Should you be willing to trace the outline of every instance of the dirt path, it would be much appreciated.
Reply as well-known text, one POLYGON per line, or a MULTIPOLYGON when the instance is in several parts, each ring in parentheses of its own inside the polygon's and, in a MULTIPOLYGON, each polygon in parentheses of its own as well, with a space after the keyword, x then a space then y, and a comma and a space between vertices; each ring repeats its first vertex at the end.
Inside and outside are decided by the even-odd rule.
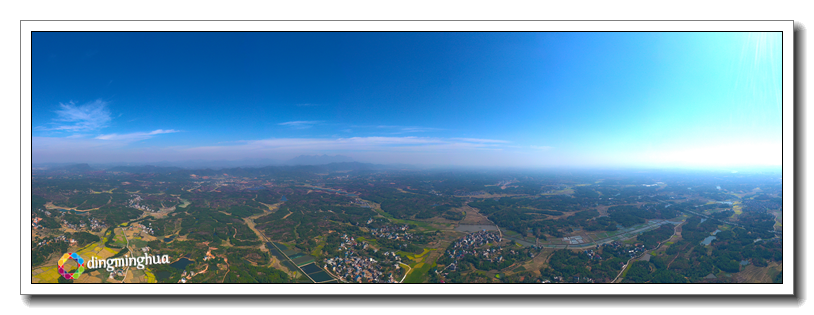
POLYGON ((260 240, 264 240, 265 239, 263 235, 260 231, 256 229, 255 224, 255 223, 251 217, 248 217, 243 219, 244 221, 249 227, 260 239, 260 240))
MULTIPOLYGON (((96 210, 100 209, 98 208, 100 207, 83 210, 79 210, 75 208, 77 207, 71 207, 57 206, 53 205, 53 203, 49 201, 49 202, 45 204, 46 210, 62 209, 71 210, 78 212, 86 212, 96 210)), ((109 200, 108 203, 110 202, 109 200)))
POLYGON ((466 213, 466 217, 457 224, 470 225, 491 224, 495 224, 485 216, 479 213, 478 209, 469 206, 466 204, 462 208, 466 213))
POLYGON ((403 282, 406 278, 407 275, 411 272, 411 268, 410 266, 403 263, 399 263, 402 265, 406 266, 408 268, 403 277, 399 282, 399 283, 403 283, 403 282))
MULTIPOLYGON (((681 224, 675 228, 674 237, 676 236, 681 237, 681 224)), ((667 267, 668 271, 670 266, 680 255, 680 253, 681 252, 677 253, 675 257, 668 263, 667 267)), ((667 241, 672 241, 672 238, 669 240, 667 241)), ((680 249, 683 250, 683 249, 684 248, 680 249)), ((686 249, 686 244, 685 247, 686 249)))
MULTIPOLYGON (((126 247, 131 256, 132 256, 132 252, 130 249, 129 244, 129 240, 124 230, 122 229, 121 229, 122 234, 126 241, 126 247)), ((125 273, 125 275, 121 282, 121 283, 125 283, 125 281, 127 278, 128 272, 130 267, 128 266, 124 273, 125 273)))
POLYGON ((631 258, 627 261, 616 277, 611 283, 615 283, 624 272, 630 264, 631 260, 637 259, 643 256, 659 249, 663 243, 668 241, 670 240, 676 235, 677 229, 677 228, 682 225, 680 224, 674 228, 674 232, 668 239, 661 243, 655 248, 651 250, 647 250, 643 252, 639 255, 631 258))
POLYGON ((601 206, 597 206, 596 209, 599 212, 600 216, 608 216, 608 208, 611 206, 603 205, 601 206))
POLYGON ((271 205, 260 202, 259 203, 267 207, 269 211, 273 211, 278 209, 279 207, 283 202, 272 204, 271 205))

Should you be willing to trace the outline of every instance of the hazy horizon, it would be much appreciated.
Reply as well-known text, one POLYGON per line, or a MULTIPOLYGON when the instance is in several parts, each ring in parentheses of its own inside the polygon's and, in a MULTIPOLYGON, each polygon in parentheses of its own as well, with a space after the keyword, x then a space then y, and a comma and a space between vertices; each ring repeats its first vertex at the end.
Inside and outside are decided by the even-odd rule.
POLYGON ((778 167, 782 166, 781 33, 676 33, 227 33, 59 33, 37 32, 32 33, 32 163, 146 164, 163 162, 268 160, 285 161, 303 155, 342 155, 364 163, 434 166, 537 168, 554 167, 609 167, 746 169, 753 167, 778 167))

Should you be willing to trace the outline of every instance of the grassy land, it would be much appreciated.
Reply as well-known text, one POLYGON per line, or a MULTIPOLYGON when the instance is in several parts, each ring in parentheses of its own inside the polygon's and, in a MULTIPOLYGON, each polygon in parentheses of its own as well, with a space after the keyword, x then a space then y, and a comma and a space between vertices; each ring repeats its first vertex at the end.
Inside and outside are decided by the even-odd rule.
POLYGON ((735 215, 739 215, 742 214, 742 206, 740 201, 735 201, 733 204, 733 210, 735 213, 735 215))
POLYGON ((410 254, 405 252, 400 252, 403 253, 409 259, 414 261, 418 261, 424 258, 425 255, 431 251, 438 250, 434 248, 424 248, 421 254, 415 255, 410 254))
POLYGON ((144 269, 146 280, 147 283, 157 283, 157 281, 155 275, 147 269, 144 269))
POLYGON ((325 244, 324 243, 320 243, 311 253, 311 255, 315 257, 319 257, 321 252, 322 252, 322 248, 323 248, 325 244))
POLYGON ((429 264, 419 263, 413 266, 411 271, 404 281, 404 283, 422 283, 426 278, 427 272, 436 266, 436 264, 429 264))

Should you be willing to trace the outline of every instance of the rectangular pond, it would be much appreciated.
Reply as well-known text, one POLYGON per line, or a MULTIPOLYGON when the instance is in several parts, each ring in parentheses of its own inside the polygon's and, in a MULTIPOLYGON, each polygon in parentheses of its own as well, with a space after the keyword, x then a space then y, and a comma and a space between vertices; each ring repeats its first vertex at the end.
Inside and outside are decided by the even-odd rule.
POLYGON ((326 281, 334 279, 324 271, 321 270, 317 272, 309 275, 314 281, 318 283, 321 282, 326 281))
POLYGON ((309 274, 315 273, 321 271, 321 269, 314 264, 313 263, 301 266, 301 268, 305 273, 309 274))

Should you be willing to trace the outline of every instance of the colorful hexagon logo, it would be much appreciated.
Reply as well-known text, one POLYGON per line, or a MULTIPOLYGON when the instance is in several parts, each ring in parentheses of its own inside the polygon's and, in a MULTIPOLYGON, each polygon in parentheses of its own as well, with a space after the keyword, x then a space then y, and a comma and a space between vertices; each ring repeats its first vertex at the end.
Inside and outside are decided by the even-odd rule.
POLYGON ((84 259, 76 253, 66 253, 59 259, 58 264, 58 273, 66 279, 76 279, 84 272, 85 268, 84 259), (66 272, 64 265, 69 259, 73 260, 78 264, 78 268, 72 273, 66 272))

